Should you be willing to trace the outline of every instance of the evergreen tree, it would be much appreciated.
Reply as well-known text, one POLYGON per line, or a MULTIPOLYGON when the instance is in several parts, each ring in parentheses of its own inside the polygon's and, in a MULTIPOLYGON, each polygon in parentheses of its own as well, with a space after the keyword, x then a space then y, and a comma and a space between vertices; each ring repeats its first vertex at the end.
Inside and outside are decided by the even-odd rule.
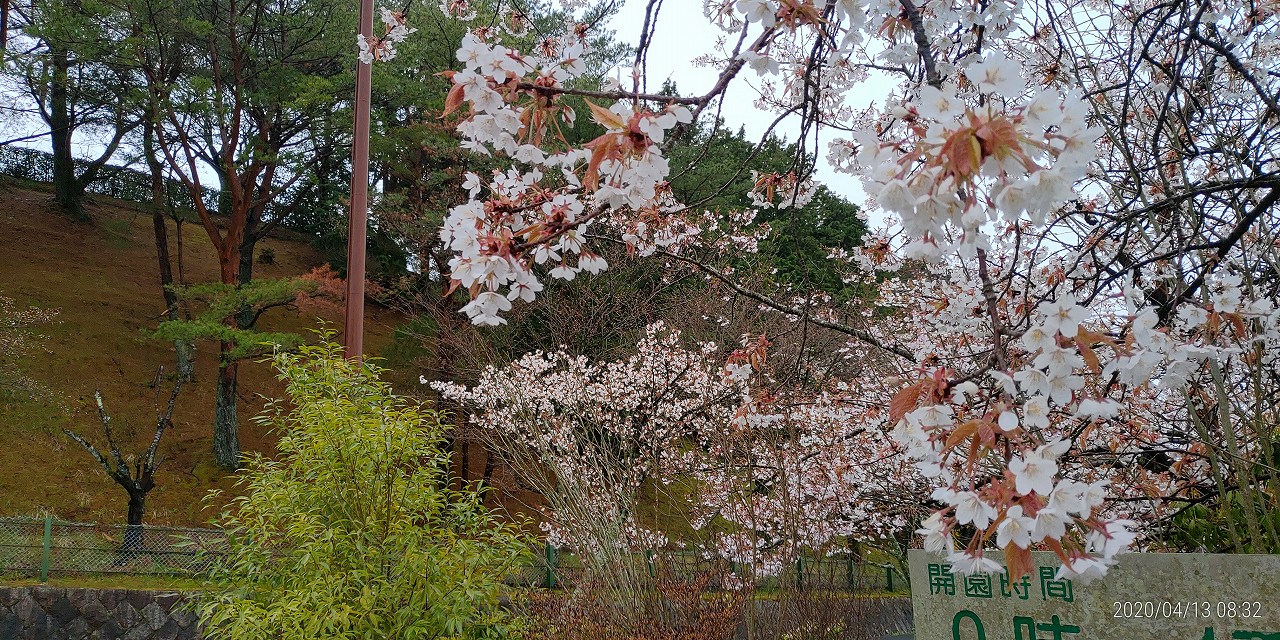
POLYGON ((87 187, 99 178, 127 135, 143 122, 136 107, 141 96, 136 87, 137 77, 128 51, 119 46, 126 26, 125 15, 108 3, 97 0, 52 0, 33 4, 17 14, 27 19, 19 25, 14 47, 21 47, 21 54, 13 56, 14 66, 5 68, 11 73, 17 74, 49 131, 53 163, 54 202, 63 213, 82 223, 89 220, 83 206, 87 187), (86 141, 85 136, 101 144, 101 152, 90 160, 78 162, 73 153, 73 145, 86 141))

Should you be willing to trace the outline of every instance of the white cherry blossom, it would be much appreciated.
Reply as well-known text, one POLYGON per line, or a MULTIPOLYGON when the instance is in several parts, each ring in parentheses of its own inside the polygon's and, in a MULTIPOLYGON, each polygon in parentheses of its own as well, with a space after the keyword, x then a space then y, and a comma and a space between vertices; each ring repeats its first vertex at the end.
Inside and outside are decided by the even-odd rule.
POLYGON ((1037 523, 1031 518, 1024 516, 1022 506, 1016 505, 1009 508, 997 528, 997 544, 1002 547, 1012 544, 1025 549, 1030 547, 1033 529, 1037 523))

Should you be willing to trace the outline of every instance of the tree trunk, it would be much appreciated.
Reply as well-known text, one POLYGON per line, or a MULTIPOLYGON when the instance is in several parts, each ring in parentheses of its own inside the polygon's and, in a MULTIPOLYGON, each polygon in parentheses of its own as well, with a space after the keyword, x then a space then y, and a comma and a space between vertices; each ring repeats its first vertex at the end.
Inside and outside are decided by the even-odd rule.
POLYGON ((10 7, 10 0, 0 0, 0 48, 7 46, 9 25, 8 15, 10 7))
MULTIPOLYGON (((223 454, 219 454, 219 464, 228 469, 239 468, 239 447, 236 420, 236 375, 234 371, 230 374, 229 383, 230 396, 227 404, 223 403, 222 389, 225 376, 220 374, 217 410, 218 414, 218 423, 215 438, 220 434, 226 434, 231 440, 235 453, 235 458, 226 458, 233 466, 223 462, 223 454), (224 410, 230 414, 224 418, 224 410)), ((253 275, 253 253, 255 245, 251 232, 252 214, 246 224, 245 240, 240 244, 240 249, 236 273, 236 282, 239 287, 251 282, 253 275)), ((244 306, 234 316, 237 328, 250 329, 256 322, 254 309, 244 306)), ((215 440, 215 449, 219 446, 215 440)))
MULTIPOLYGON (((166 307, 166 316, 169 321, 179 320, 178 307, 179 301, 172 288, 174 282, 167 233, 165 188, 162 172, 164 168, 155 156, 153 127, 149 124, 144 130, 143 144, 144 152, 151 174, 151 201, 153 228, 163 297, 166 307)), ((191 381, 194 369, 194 344, 184 340, 173 340, 177 360, 178 372, 182 380, 191 381)))
POLYGON ((240 467, 240 447, 238 439, 237 406, 236 388, 238 363, 225 361, 227 354, 233 347, 232 343, 224 342, 220 344, 220 361, 215 396, 214 453, 217 464, 228 471, 234 471, 240 467))
MULTIPOLYGON (((486 448, 485 453, 485 462, 481 482, 484 487, 492 487, 492 479, 495 469, 496 457, 494 453, 486 448)), ((485 494, 486 499, 491 493, 501 504, 501 498, 495 490, 485 494)))
POLYGON ((129 492, 129 498, 127 520, 127 524, 131 526, 141 526, 145 515, 145 510, 146 492, 138 490, 129 492))
MULTIPOLYGON (((238 363, 233 358, 235 343, 224 341, 219 344, 219 367, 215 393, 214 454, 216 462, 225 470, 234 471, 240 467, 240 447, 238 439, 237 394, 238 363)), ((229 232, 219 252, 220 277, 223 284, 238 286, 237 276, 240 257, 238 239, 229 232)), ((239 328, 238 314, 234 313, 222 319, 222 323, 233 330, 239 328)))
MULTIPOLYGON (((255 227, 251 213, 246 223, 245 237, 241 244, 237 278, 240 285, 248 284, 253 279, 254 254, 257 240, 254 236, 255 227)), ((236 317, 239 328, 250 329, 256 322, 254 311, 250 308, 243 308, 237 313, 236 317)))
POLYGON ((121 560, 127 560, 134 557, 143 550, 144 532, 142 524, 145 512, 146 491, 131 488, 128 492, 129 497, 127 521, 121 552, 121 560))
POLYGON ((76 179, 72 143, 73 126, 69 94, 69 56, 66 50, 51 47, 52 72, 49 103, 50 126, 53 160, 53 181, 55 202, 62 212, 78 222, 86 222, 90 220, 83 210, 83 189, 76 179))
MULTIPOLYGON (((177 248, 176 264, 177 270, 177 284, 186 286, 184 263, 184 244, 182 228, 183 222, 181 218, 175 215, 175 236, 177 248)), ((184 314, 185 319, 190 319, 190 312, 184 314)))
POLYGON ((195 377, 194 372, 195 346, 193 342, 181 340, 175 340, 174 345, 178 363, 178 373, 180 378, 189 382, 193 382, 195 377))

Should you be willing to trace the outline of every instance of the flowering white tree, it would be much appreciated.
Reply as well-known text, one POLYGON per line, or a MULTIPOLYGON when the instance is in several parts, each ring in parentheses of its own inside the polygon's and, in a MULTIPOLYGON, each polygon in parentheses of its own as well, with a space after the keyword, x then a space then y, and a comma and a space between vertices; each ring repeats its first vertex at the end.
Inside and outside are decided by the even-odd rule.
POLYGON ((723 375, 710 356, 717 347, 710 343, 689 351, 680 346, 678 333, 656 324, 649 327, 634 356, 621 361, 597 364, 564 352, 528 354, 505 368, 489 368, 473 389, 450 383, 434 383, 443 396, 477 412, 472 419, 482 437, 547 503, 544 524, 553 543, 574 549, 585 561, 594 578, 604 580, 614 590, 627 590, 638 584, 632 552, 662 547, 666 542, 661 531, 648 530, 638 522, 637 499, 645 483, 659 482, 681 472, 684 451, 722 429, 745 388, 738 379, 723 375))
POLYGON ((708 531, 702 551, 734 563, 753 575, 776 575, 802 554, 833 550, 845 540, 881 538, 912 529, 912 496, 928 490, 898 446, 887 437, 884 413, 872 405, 849 406, 847 383, 838 383, 827 393, 778 395, 779 384, 765 360, 768 342, 754 339, 727 354, 713 342, 682 346, 679 332, 658 323, 649 326, 631 358, 599 363, 563 352, 529 354, 505 367, 488 369, 473 388, 449 383, 432 384, 444 396, 475 412, 470 420, 510 466, 547 500, 544 525, 553 543, 574 549, 587 560, 589 569, 621 585, 636 584, 629 572, 642 571, 633 554, 691 541, 673 539, 672 524, 708 531), (665 522, 652 517, 642 520, 641 493, 668 501, 665 522), (682 487, 680 495, 666 488, 682 487))
MULTIPOLYGON (((643 49, 660 22, 661 2, 649 0, 634 75, 623 85, 590 92, 572 84, 583 54, 582 39, 565 38, 525 53, 494 45, 474 33, 463 41, 447 109, 466 112, 458 127, 466 148, 507 159, 508 170, 468 178, 469 200, 451 209, 441 236, 454 251, 451 276, 473 299, 464 309, 476 324, 499 324, 514 302, 535 298, 545 277, 569 279, 608 268, 592 245, 613 238, 639 253, 699 267, 737 293, 785 315, 848 335, 850 347, 894 359, 903 372, 892 391, 850 384, 835 405, 876 399, 940 506, 921 526, 927 548, 947 552, 957 572, 1002 570, 982 550, 1002 547, 1012 574, 1029 571, 1029 551, 1038 544, 1059 553, 1063 576, 1098 577, 1136 538, 1134 520, 1161 509, 1121 500, 1242 496, 1244 530, 1231 532, 1237 549, 1280 543, 1266 509, 1275 499, 1274 410, 1262 400, 1275 388, 1278 325, 1276 249, 1280 75, 1275 74, 1280 13, 1271 5, 1240 6, 1202 0, 1105 6, 1073 1, 705 0, 705 16, 724 33, 718 56, 719 78, 705 93, 676 97, 646 92, 643 49), (759 103, 798 120, 796 132, 807 145, 826 144, 830 164, 857 176, 890 226, 856 255, 832 253, 853 270, 888 270, 926 260, 883 288, 881 304, 902 311, 880 328, 874 314, 752 289, 697 256, 709 215, 675 200, 665 182, 668 170, 663 148, 672 130, 716 108, 728 85, 750 73, 764 76, 759 103), (568 145, 556 128, 577 115, 558 100, 567 93, 586 96, 603 134, 583 146, 568 145), (873 73, 900 81, 879 106, 859 112, 844 99, 873 73), (1144 477, 1095 463, 1099 452, 1119 461, 1154 451, 1169 459, 1168 469, 1144 477)), ((757 205, 791 207, 812 191, 806 157, 787 175, 757 176, 757 205)), ((721 226, 751 217, 719 216, 721 226)))

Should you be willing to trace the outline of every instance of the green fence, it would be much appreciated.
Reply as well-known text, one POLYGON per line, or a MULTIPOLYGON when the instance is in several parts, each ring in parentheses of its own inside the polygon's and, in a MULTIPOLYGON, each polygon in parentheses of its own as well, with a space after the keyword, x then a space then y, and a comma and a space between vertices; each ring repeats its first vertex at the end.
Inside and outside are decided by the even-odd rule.
MULTIPOLYGON (((223 530, 149 526, 104 525, 70 522, 47 516, 43 518, 0 518, 0 574, 38 578, 43 581, 52 576, 97 574, 170 575, 198 576, 208 571, 229 550, 223 530)), ((866 592, 905 591, 905 582, 878 563, 865 562, 851 555, 798 558, 780 574, 756 580, 758 589, 792 588, 866 592)), ((669 551, 654 550, 634 556, 651 575, 690 579, 708 574, 715 576, 709 588, 725 587, 724 578, 744 579, 749 573, 746 569, 696 551, 681 550, 669 551)), ((511 572, 506 579, 509 585, 536 588, 561 588, 579 583, 584 577, 583 561, 573 554, 541 544, 530 553, 534 561, 511 572)))
MULTIPOLYGON (((780 574, 757 579, 756 588, 767 590, 787 588, 857 592, 905 592, 909 587, 900 576, 882 564, 870 562, 849 554, 798 558, 780 574)), ((699 550, 650 550, 634 557, 654 578, 660 575, 688 579, 707 574, 717 576, 709 587, 714 588, 725 587, 721 580, 734 575, 744 579, 749 573, 747 568, 734 565, 718 558, 708 558, 699 550)), ((546 545, 537 547, 532 554, 535 559, 533 564, 521 568, 508 577, 508 584, 530 587, 557 588, 573 585, 584 578, 583 562, 574 554, 546 545)))
POLYGON ((0 518, 0 573, 37 577, 44 581, 51 575, 106 574, 199 574, 205 572, 226 548, 225 534, 220 530, 175 528, 151 526, 99 525, 62 521, 48 516, 44 518, 0 518))

